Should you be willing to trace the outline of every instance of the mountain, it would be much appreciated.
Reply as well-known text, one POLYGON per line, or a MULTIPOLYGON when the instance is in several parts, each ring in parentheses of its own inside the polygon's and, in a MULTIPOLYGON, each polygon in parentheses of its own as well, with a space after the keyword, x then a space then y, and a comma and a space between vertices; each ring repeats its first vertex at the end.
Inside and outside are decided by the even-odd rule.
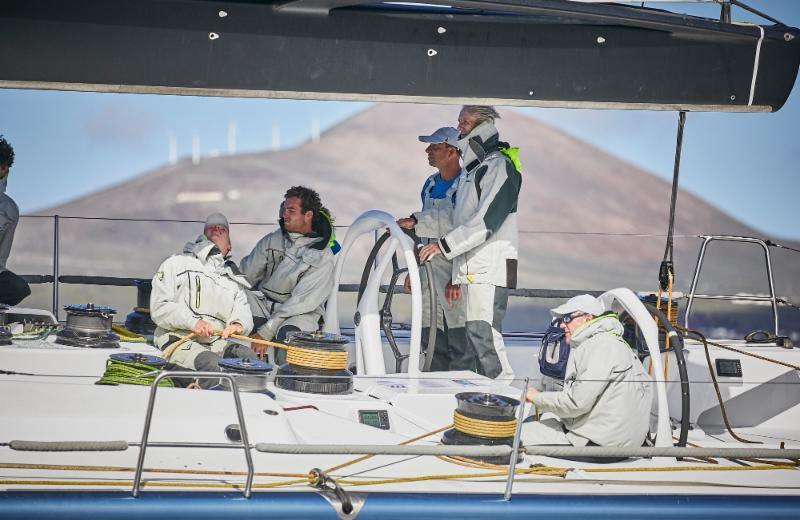
MULTIPOLYGON (((127 219, 169 219, 202 221, 209 212, 223 211, 231 222, 256 223, 276 221, 280 201, 289 186, 301 184, 316 188, 341 225, 346 225, 366 209, 380 208, 400 217, 418 208, 421 183, 432 172, 417 136, 456 122, 458 107, 436 105, 376 104, 323 133, 318 143, 308 142, 292 149, 202 159, 196 166, 189 159, 145 173, 132 180, 41 211, 38 215, 127 219)), ((608 153, 516 111, 505 109, 497 124, 502 139, 519 147, 523 168, 523 185, 519 203, 521 287, 604 289, 624 285, 639 289, 655 289, 669 212, 670 187, 667 182, 608 153)), ((201 231, 200 223, 134 222, 62 218, 60 222, 60 273, 150 277, 162 259, 176 251, 201 231)), ((687 191, 679 191, 675 232, 675 259, 678 289, 688 289, 700 240, 681 235, 720 234, 759 236, 758 232, 687 191)), ((709 252, 713 268, 703 269, 715 286, 703 291, 742 292, 767 292, 762 252, 753 245, 719 245, 709 252)), ((23 273, 52 273, 52 219, 25 219, 18 230, 11 268, 23 273)), ((246 224, 233 226, 234 256, 239 259, 273 226, 246 224)), ((775 280, 779 294, 799 294, 797 261, 792 257, 793 265, 775 280)), ((364 256, 353 258, 345 282, 355 282, 364 256)), ((341 241, 347 229, 337 230, 341 241)))

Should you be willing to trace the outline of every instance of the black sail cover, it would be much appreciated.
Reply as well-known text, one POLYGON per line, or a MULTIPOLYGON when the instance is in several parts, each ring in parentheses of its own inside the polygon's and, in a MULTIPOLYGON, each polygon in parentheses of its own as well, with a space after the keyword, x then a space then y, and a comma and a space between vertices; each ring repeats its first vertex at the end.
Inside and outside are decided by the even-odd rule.
POLYGON ((0 12, 0 87, 232 96, 456 103, 471 102, 540 106, 733 111, 777 111, 793 89, 800 59, 800 32, 797 28, 732 24, 641 7, 537 0, 477 1, 455 0, 437 2, 438 6, 367 3, 355 0, 231 1, 185 0, 3 0, 0 12))

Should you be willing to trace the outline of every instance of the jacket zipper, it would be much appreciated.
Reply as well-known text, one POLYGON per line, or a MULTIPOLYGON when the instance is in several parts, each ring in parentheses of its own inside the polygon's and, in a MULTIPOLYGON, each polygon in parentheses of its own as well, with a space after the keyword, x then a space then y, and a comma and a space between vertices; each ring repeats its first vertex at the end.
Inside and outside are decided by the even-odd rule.
POLYGON ((201 286, 200 279, 199 275, 196 275, 195 282, 196 280, 196 307, 199 311, 201 301, 200 298, 201 290, 201 286))

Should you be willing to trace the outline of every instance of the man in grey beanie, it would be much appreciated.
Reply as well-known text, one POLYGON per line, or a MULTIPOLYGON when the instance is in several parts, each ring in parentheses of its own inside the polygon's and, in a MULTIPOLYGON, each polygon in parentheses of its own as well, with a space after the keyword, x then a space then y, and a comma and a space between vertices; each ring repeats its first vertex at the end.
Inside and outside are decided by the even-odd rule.
MULTIPOLYGON (((219 371, 218 361, 220 357, 257 359, 255 352, 249 347, 228 341, 231 334, 248 335, 254 324, 245 292, 251 286, 229 258, 231 247, 228 222, 224 215, 215 212, 206 219, 203 234, 193 241, 186 243, 181 253, 173 255, 163 262, 153 278, 150 305, 152 319, 157 325, 154 335, 155 345, 165 351, 173 343, 190 333, 196 334, 191 340, 181 344, 172 354, 168 361, 178 367, 201 371, 219 371)), ((217 380, 202 380, 200 386, 213 386, 217 380)))

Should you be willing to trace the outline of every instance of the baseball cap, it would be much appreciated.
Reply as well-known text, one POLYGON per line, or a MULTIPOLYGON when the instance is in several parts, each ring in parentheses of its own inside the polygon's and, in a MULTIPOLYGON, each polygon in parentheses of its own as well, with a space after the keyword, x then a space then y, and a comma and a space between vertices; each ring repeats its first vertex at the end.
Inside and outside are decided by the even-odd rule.
POLYGON ((444 143, 452 146, 457 147, 459 136, 458 130, 452 127, 443 127, 438 129, 430 135, 426 136, 419 136, 419 141, 427 143, 444 143))
POLYGON ((604 311, 604 307, 597 298, 588 294, 583 294, 571 298, 563 304, 550 310, 551 314, 555 317, 565 316, 577 312, 582 312, 596 316, 601 315, 604 311))

